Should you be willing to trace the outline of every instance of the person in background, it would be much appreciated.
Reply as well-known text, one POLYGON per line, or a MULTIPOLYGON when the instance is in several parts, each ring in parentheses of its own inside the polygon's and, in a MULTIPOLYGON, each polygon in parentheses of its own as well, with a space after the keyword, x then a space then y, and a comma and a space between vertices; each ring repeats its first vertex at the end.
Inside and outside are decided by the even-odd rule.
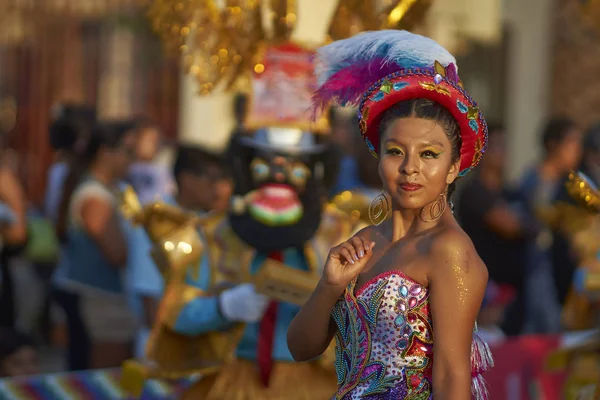
MULTIPOLYGON (((554 118, 547 123, 542 134, 543 158, 539 164, 528 171, 525 175, 520 188, 521 193, 525 199, 527 212, 533 218, 542 216, 544 211, 550 208, 557 197, 559 190, 568 172, 577 167, 580 161, 582 150, 581 133, 574 121, 564 118, 554 118)), ((527 333, 548 333, 560 331, 560 305, 565 299, 558 291, 553 272, 555 268, 561 268, 555 262, 552 250, 554 235, 550 228, 546 227, 540 231, 535 241, 528 250, 526 286, 526 291, 528 298, 526 302, 526 322, 524 330, 527 333)))
POLYGON ((25 317, 25 325, 23 320, 17 321, 23 331, 31 332, 37 321, 41 322, 40 333, 44 340, 50 341, 50 319, 52 279, 55 272, 56 262, 60 250, 54 230, 64 181, 68 173, 68 164, 74 156, 75 149, 82 144, 96 120, 96 112, 94 108, 79 104, 61 104, 54 107, 51 111, 51 119, 48 129, 48 137, 50 145, 55 152, 54 161, 48 168, 44 201, 40 208, 36 207, 30 207, 27 213, 28 241, 24 254, 25 258, 30 262, 40 285, 34 293, 28 294, 27 299, 27 305, 21 311, 21 317, 25 317))
POLYGON ((115 367, 129 357, 136 326, 135 319, 128 307, 125 291, 124 273, 127 261, 127 242, 122 220, 119 214, 116 193, 134 155, 136 141, 134 125, 128 122, 104 124, 96 126, 69 166, 69 175, 65 181, 56 227, 57 234, 63 244, 62 254, 57 267, 65 272, 60 279, 61 295, 57 299, 67 315, 69 338, 69 352, 81 351, 90 355, 88 368, 115 367), (77 335, 89 335, 90 348, 71 348, 77 335), (74 322, 79 319, 83 321, 80 327, 74 322))
POLYGON ((555 199, 564 177, 569 171, 576 168, 580 163, 582 152, 582 133, 573 120, 563 118, 558 118, 548 121, 542 133, 543 158, 540 163, 525 174, 521 187, 523 192, 530 202, 532 207, 547 205, 555 199))
POLYGON ((200 213, 212 211, 222 212, 227 210, 233 189, 231 171, 221 156, 194 146, 180 146, 178 150, 175 163, 173 169, 173 173, 178 189, 176 197, 176 203, 183 208, 200 213))
POLYGON ((174 190, 174 184, 167 168, 156 161, 156 159, 161 147, 161 133, 157 126, 147 121, 142 120, 137 123, 137 141, 135 149, 135 161, 130 167, 127 179, 137 194, 140 201, 143 204, 162 199, 166 196, 172 195, 174 190))
POLYGON ((501 325, 507 335, 516 335, 520 333, 524 319, 524 293, 523 289, 526 263, 525 255, 528 242, 535 238, 537 226, 535 220, 527 217, 519 203, 504 187, 504 179, 506 155, 505 150, 505 135, 503 127, 499 124, 489 123, 488 149, 474 176, 465 183, 458 200, 457 214, 462 227, 472 240, 478 253, 488 268, 490 279, 496 283, 510 286, 517 294, 516 300, 507 313, 507 317, 501 325))
POLYGON ((95 108, 78 105, 58 105, 53 110, 53 118, 49 127, 49 140, 51 147, 56 151, 55 160, 50 166, 48 170, 47 183, 45 194, 44 209, 44 215, 55 223, 57 219, 59 205, 62 194, 62 189, 65 179, 68 174, 68 166, 75 156, 77 151, 83 146, 88 137, 93 126, 96 122, 96 113, 95 108))
POLYGON ((600 186, 600 123, 597 123, 588 130, 585 136, 583 144, 584 150, 582 161, 582 163, 579 169, 591 179, 596 186, 600 186))
MULTIPOLYGON (((573 281, 573 276, 579 264, 577 257, 572 249, 570 240, 565 233, 557 229, 553 233, 553 238, 551 250, 553 265, 553 274, 559 300, 563 306, 564 305, 573 281)), ((583 141, 583 155, 578 170, 586 175, 596 186, 600 185, 600 123, 590 126, 585 135, 583 141)), ((557 202, 573 203, 572 197, 568 193, 564 184, 561 184, 556 199, 557 202)))
MULTIPOLYGON (((85 148, 93 127, 96 122, 96 114, 95 109, 83 106, 61 105, 53 109, 54 118, 49 127, 49 140, 52 147, 56 152, 56 160, 49 168, 45 195, 44 214, 55 226, 58 221, 58 215, 65 181, 69 173, 70 165, 75 164, 85 148)), ((69 341, 67 349, 67 369, 72 370, 81 370, 89 368, 89 339, 79 312, 79 304, 77 296, 65 287, 66 262, 63 258, 62 262, 57 263, 51 279, 51 295, 65 311, 69 341)))
POLYGON ((7 147, 8 137, 9 132, 5 131, 0 133, 0 254, 0 327, 14 327, 16 322, 16 314, 13 275, 10 269, 11 258, 22 251, 27 242, 26 201, 25 191, 18 175, 18 159, 15 152, 7 147))
POLYGON ((8 378, 38 374, 40 370, 37 351, 36 347, 32 339, 28 336, 9 328, 2 328, 0 331, 0 378, 8 378))
MULTIPOLYGON (((233 187, 231 172, 221 156, 208 152, 200 147, 189 146, 179 146, 173 170, 173 175, 177 184, 177 194, 175 198, 168 199, 168 202, 189 211, 195 212, 201 215, 211 211, 222 212, 227 210, 233 187)), ((151 244, 147 237, 138 236, 134 245, 130 247, 130 259, 128 263, 131 267, 130 287, 133 307, 137 312, 142 322, 136 338, 135 351, 136 358, 144 359, 145 353, 145 347, 158 310, 158 305, 163 294, 164 281, 157 267, 150 258, 151 244)))

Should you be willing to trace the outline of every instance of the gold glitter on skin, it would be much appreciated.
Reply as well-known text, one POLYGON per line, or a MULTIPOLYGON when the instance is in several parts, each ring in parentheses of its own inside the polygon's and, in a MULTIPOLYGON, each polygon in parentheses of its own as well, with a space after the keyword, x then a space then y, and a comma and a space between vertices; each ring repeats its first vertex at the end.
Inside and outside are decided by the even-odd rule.
POLYGON ((467 303, 468 291, 465 281, 465 274, 467 273, 468 259, 465 254, 462 255, 458 252, 453 252, 450 258, 451 267, 455 275, 457 287, 459 294, 459 307, 464 308, 467 303))

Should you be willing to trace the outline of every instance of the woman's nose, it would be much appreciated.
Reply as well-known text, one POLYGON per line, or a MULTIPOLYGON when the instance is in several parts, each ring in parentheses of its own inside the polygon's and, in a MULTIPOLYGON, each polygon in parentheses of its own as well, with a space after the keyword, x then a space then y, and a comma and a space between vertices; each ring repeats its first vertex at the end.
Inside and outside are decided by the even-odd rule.
POLYGON ((405 156, 402 164, 401 165, 401 172, 407 175, 411 175, 417 172, 418 172, 418 163, 415 157, 413 156, 405 156))

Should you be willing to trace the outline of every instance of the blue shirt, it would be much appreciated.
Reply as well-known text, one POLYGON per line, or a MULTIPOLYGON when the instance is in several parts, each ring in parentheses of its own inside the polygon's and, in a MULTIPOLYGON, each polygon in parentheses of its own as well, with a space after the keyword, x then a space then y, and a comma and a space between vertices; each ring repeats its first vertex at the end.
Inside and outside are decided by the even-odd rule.
POLYGON ((358 170, 359 172, 358 161, 354 156, 344 156, 340 162, 340 173, 338 176, 337 181, 331 191, 332 195, 351 190, 362 189, 366 186, 360 181, 358 170))
POLYGON ((58 216, 58 210, 62 195, 63 186, 69 170, 67 163, 62 162, 60 163, 55 163, 50 166, 48 173, 48 178, 45 196, 44 210, 45 216, 49 218, 52 222, 56 223, 58 216))
POLYGON ((158 299, 162 296, 164 288, 164 280, 159 270, 151 256, 152 244, 143 227, 129 225, 127 232, 128 249, 127 272, 127 280, 128 296, 131 308, 142 321, 143 319, 143 313, 142 297, 152 297, 158 299))
MULTIPOLYGON (((218 309, 218 297, 212 296, 210 297, 200 297, 191 301, 182 309, 174 327, 177 332, 188 335, 197 335, 203 333, 222 330, 231 327, 232 323, 224 319, 218 309)), ((287 345, 287 332, 289 325, 301 308, 296 305, 279 301, 277 312, 272 353, 273 360, 293 362, 293 359, 287 345)), ((260 322, 246 324, 246 328, 237 349, 237 357, 245 359, 256 360, 260 322)), ((283 251, 283 263, 292 268, 308 271, 308 264, 301 249, 288 249, 283 251)), ((185 282, 200 289, 208 290, 210 281, 210 270, 206 253, 201 261, 200 272, 197 279, 193 279, 190 273, 185 282)), ((266 253, 258 252, 252 262, 250 268, 253 275, 268 257, 266 253)))

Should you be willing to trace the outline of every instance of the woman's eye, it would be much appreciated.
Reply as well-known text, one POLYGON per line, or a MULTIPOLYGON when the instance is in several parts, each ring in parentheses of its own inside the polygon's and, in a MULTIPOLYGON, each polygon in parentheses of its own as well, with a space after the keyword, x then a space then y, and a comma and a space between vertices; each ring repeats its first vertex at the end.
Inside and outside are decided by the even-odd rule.
POLYGON ((400 149, 394 148, 390 148, 392 149, 387 149, 386 152, 387 154, 396 155, 401 155, 402 153, 400 149))
POLYGON ((423 152, 422 155, 425 158, 436 158, 440 155, 439 154, 428 150, 423 152))

